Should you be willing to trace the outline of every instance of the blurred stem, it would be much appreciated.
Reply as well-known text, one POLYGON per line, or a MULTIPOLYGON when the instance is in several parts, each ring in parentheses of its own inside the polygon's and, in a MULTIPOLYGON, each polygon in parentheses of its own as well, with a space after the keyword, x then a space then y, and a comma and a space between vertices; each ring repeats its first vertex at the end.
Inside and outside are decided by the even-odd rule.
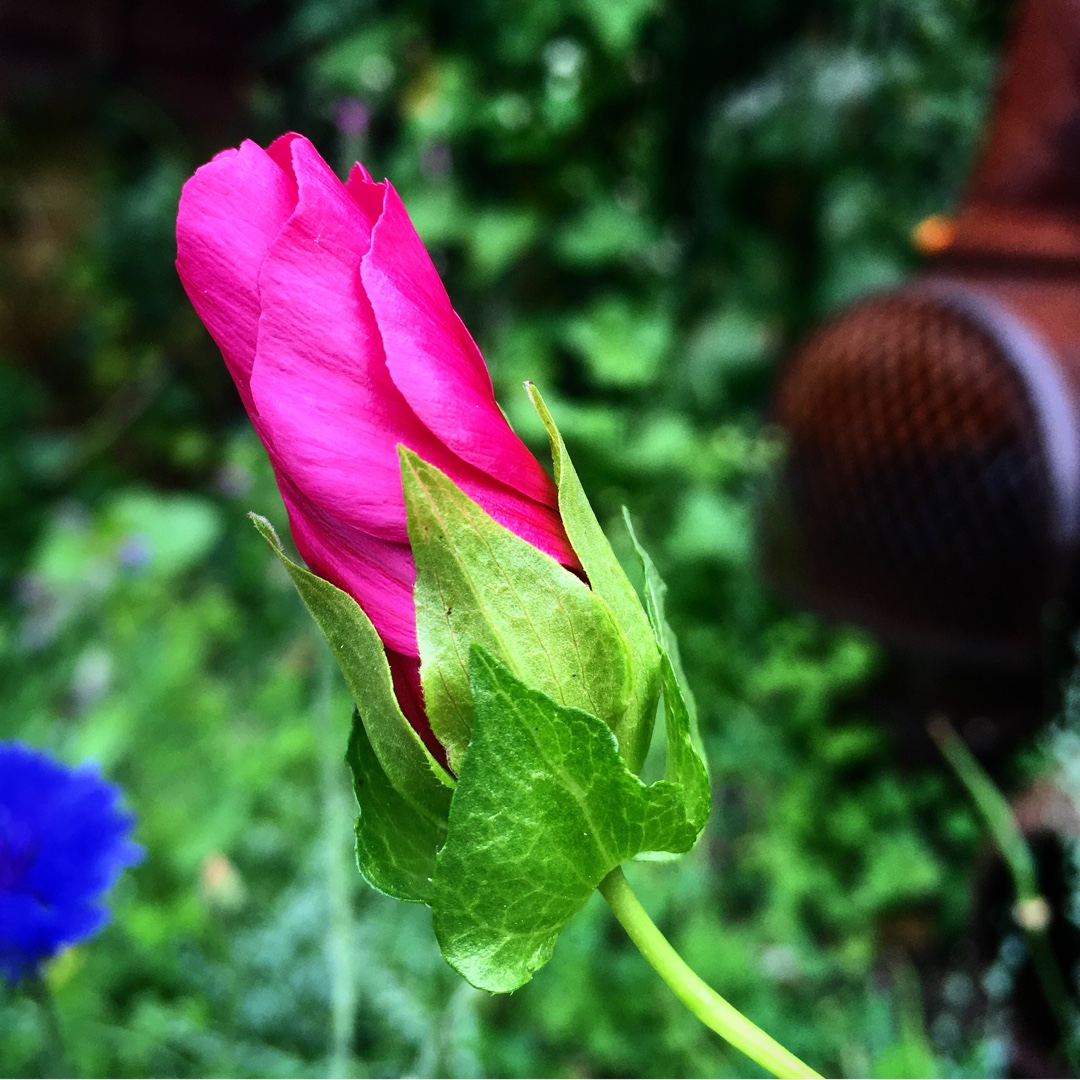
POLYGON ((54 997, 42 972, 39 968, 28 978, 27 983, 30 997, 36 1002, 43 1020, 44 1036, 41 1058, 41 1075, 47 1077, 68 1077, 73 1075, 67 1060, 64 1038, 54 997))
POLYGON ((937 716, 928 725, 929 733, 972 798, 1012 876, 1018 899, 1021 903, 1041 899, 1034 860, 1016 821, 1008 802, 973 756, 947 719, 937 716))
POLYGON ((654 924, 631 889, 621 869, 616 867, 600 884, 599 890, 638 949, 683 1004, 703 1023, 776 1077, 789 1078, 821 1078, 818 1074, 755 1025, 712 989, 688 966, 654 924))
POLYGON ((321 783, 323 795, 324 868, 329 914, 326 938, 326 951, 330 977, 331 1036, 328 1067, 329 1077, 340 1078, 351 1075, 352 1040, 357 992, 356 974, 353 962, 351 892, 352 867, 343 823, 350 821, 351 813, 346 796, 342 769, 344 740, 333 721, 333 689, 336 667, 329 650, 320 637, 317 644, 318 661, 314 707, 319 733, 321 783))
POLYGON ((1062 1045, 1074 1075, 1080 1075, 1080 1055, 1077 1050, 1075 1017, 1066 982, 1053 955, 1048 933, 1052 912, 1040 891, 1035 861, 1008 802, 973 755, 947 719, 939 715, 928 723, 929 733, 971 797, 1011 875, 1017 900, 1013 917, 1024 933, 1028 951, 1062 1037, 1062 1045))

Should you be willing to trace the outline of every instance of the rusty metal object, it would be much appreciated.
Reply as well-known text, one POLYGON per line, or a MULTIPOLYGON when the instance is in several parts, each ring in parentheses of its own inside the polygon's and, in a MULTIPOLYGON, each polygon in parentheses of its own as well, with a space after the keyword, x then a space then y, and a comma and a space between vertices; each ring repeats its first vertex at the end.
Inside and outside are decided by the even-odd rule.
POLYGON ((1021 7, 998 95, 991 131, 967 197, 948 230, 935 230, 935 257, 928 272, 904 289, 863 299, 816 330, 797 348, 780 378, 771 413, 789 440, 786 467, 766 513, 768 570, 781 590, 808 606, 869 627, 888 639, 949 655, 1027 663, 1038 655, 1044 606, 1053 599, 1076 597, 1080 556, 1080 0, 1030 0, 1021 7))

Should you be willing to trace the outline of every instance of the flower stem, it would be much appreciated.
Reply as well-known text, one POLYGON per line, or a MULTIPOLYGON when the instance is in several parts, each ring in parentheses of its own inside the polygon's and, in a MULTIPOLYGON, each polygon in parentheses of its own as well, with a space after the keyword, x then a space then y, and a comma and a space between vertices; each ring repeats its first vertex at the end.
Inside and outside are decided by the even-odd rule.
POLYGON ((68 1064, 63 1034, 54 997, 43 974, 38 970, 30 975, 26 982, 29 996, 38 1005, 44 1028, 41 1052, 41 1075, 45 1077, 60 1077, 71 1076, 72 1072, 68 1064))
POLYGON ((616 868, 601 882, 599 889, 615 915, 641 953, 685 1006, 703 1023, 775 1076, 783 1078, 821 1078, 818 1074, 754 1024, 711 988, 688 966, 654 924, 635 895, 620 868, 616 868))
POLYGON ((1080 1068, 1080 1049, 1077 1045, 1076 1014, 1065 978, 1054 955, 1049 935, 1050 922, 1054 914, 1041 892, 1035 859, 1006 798, 999 790, 946 718, 939 715, 928 724, 929 733, 971 797, 1010 873, 1017 899, 1013 914, 1025 937, 1030 958, 1060 1032, 1063 1050, 1074 1073, 1080 1068))

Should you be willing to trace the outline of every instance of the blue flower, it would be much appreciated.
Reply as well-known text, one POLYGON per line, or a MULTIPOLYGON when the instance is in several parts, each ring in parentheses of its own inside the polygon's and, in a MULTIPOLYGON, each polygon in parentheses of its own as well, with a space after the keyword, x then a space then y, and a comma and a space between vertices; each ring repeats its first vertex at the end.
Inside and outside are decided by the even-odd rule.
POLYGON ((129 839, 134 818, 120 807, 121 791, 103 778, 93 766, 70 767, 20 743, 0 743, 0 975, 13 983, 67 946, 88 938, 107 922, 110 914, 101 899, 123 870, 141 860, 143 850, 129 839))

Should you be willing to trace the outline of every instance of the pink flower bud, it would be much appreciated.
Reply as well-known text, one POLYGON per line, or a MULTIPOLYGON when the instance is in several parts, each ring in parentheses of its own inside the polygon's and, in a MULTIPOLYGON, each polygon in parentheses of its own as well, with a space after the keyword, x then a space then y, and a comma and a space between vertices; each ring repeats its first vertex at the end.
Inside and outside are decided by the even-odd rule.
POLYGON ((343 185, 306 139, 289 133, 264 150, 250 141, 218 155, 186 182, 179 205, 177 267, 187 293, 221 351, 274 468, 297 547, 313 571, 356 598, 385 643, 402 709, 433 750, 437 750, 423 711, 413 597, 415 570, 408 539, 397 446, 403 444, 447 475, 501 524, 570 568, 580 567, 559 517, 554 483, 508 425, 495 400, 489 375, 477 347, 455 311, 398 195, 389 182, 375 183, 359 163, 343 185))

